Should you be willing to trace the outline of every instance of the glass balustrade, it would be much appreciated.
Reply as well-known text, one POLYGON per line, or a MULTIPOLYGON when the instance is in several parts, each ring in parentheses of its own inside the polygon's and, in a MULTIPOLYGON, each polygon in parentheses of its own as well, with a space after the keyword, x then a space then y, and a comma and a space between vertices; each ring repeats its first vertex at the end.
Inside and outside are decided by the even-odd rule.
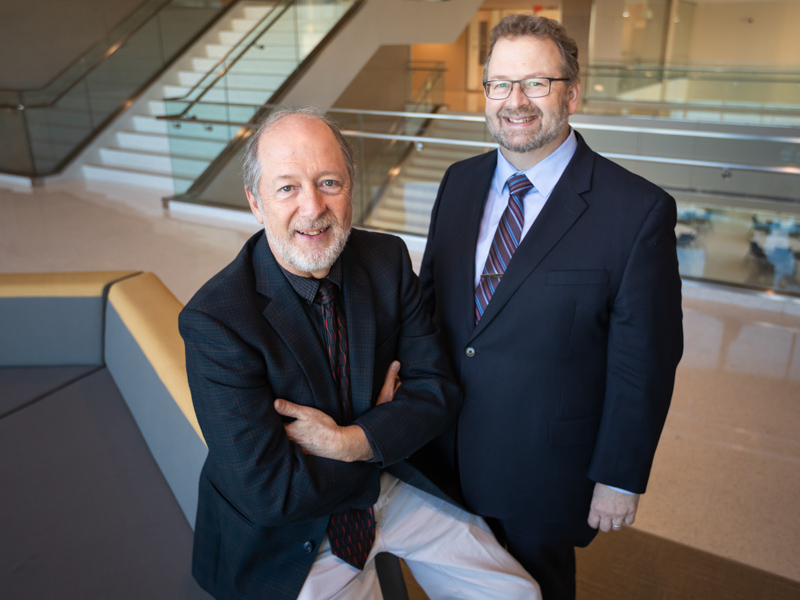
MULTIPOLYGON (((620 125, 619 121, 576 115, 571 122, 593 149, 668 190, 678 202, 676 237, 681 274, 686 278, 743 286, 754 289, 800 295, 800 143, 792 128, 758 128, 742 126, 712 126, 699 128, 693 124, 666 126, 659 119, 629 121, 636 125, 620 125)), ((451 164, 497 147, 485 129, 482 116, 330 109, 329 115, 340 124, 357 152, 357 182, 354 198, 354 223, 359 226, 422 236, 427 235, 430 213, 442 175, 451 164)), ((232 125, 233 130, 248 125, 241 121, 232 125)), ((238 207, 246 211, 245 200, 238 200, 238 207)))
POLYGON ((56 77, 44 89, 0 92, 0 172, 31 177, 38 177, 56 173, 93 136, 201 32, 224 11, 229 2, 222 0, 150 0, 144 2, 105 38, 56 77))
POLYGON ((232 123, 246 124, 257 115, 266 114, 264 104, 280 91, 289 78, 354 4, 354 0, 333 0, 329 2, 297 0, 280 5, 267 15, 202 79, 183 96, 165 100, 167 114, 182 119, 173 121, 168 131, 177 194, 184 193, 242 132, 240 126, 228 125, 232 123))
POLYGON ((626 114, 648 114, 677 119, 795 126, 800 124, 800 71, 749 67, 633 65, 611 63, 590 65, 586 72, 583 93, 587 112, 612 112, 609 106, 626 114))

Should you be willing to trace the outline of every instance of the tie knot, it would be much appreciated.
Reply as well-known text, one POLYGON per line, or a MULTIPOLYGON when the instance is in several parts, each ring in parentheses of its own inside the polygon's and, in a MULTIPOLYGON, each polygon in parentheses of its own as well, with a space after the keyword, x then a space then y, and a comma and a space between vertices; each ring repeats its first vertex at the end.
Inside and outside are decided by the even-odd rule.
POLYGON ((326 304, 334 301, 337 293, 337 287, 333 282, 326 278, 319 282, 319 285, 317 293, 317 297, 321 304, 326 304))
POLYGON ((513 174, 507 181, 510 195, 514 195, 521 199, 533 186, 533 185, 523 172, 513 174))

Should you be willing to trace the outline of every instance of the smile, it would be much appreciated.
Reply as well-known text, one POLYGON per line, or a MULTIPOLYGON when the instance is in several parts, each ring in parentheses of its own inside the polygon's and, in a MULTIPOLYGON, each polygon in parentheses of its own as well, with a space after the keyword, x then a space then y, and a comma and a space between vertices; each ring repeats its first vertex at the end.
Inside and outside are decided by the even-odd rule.
POLYGON ((307 231, 302 231, 298 230, 297 233, 308 236, 315 237, 320 235, 326 232, 329 228, 330 227, 325 227, 325 228, 307 231))
POLYGON ((519 118, 516 119, 511 117, 505 117, 510 123, 515 124, 520 124, 527 123, 532 121, 536 118, 532 116, 529 117, 519 118))

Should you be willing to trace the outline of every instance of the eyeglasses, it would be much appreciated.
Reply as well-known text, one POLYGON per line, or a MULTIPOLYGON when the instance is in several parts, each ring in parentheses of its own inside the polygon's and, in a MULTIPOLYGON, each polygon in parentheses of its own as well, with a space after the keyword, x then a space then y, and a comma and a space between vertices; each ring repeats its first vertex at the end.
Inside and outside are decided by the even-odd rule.
POLYGON ((508 98, 512 91, 514 83, 518 83, 522 92, 526 97, 531 98, 543 97, 549 95, 551 88, 551 83, 555 81, 569 81, 568 78, 535 77, 522 80, 495 80, 483 81, 483 84, 487 98, 495 100, 499 100, 508 98))

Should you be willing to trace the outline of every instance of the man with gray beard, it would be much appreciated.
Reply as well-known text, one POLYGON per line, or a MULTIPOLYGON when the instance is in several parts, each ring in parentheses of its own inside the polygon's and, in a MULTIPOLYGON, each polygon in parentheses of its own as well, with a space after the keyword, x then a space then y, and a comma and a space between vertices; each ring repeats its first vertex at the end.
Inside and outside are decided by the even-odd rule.
POLYGON ((245 188, 251 210, 264 229, 250 239, 235 260, 203 286, 180 314, 180 330, 186 345, 187 372, 197 417, 209 451, 201 474, 192 571, 201 586, 218 599, 378 600, 382 598, 373 557, 384 550, 402 557, 430 598, 477 599, 540 598, 537 584, 497 542, 483 520, 455 506, 405 458, 443 431, 454 420, 462 400, 436 331, 422 303, 421 290, 403 242, 395 236, 352 230, 353 151, 334 124, 313 110, 303 109, 273 114, 252 135, 244 156, 245 188))
POLYGON ((501 149, 451 165, 442 181, 434 208, 420 275, 427 304, 441 330, 466 399, 456 424, 412 460, 489 523, 498 538, 539 582, 545 600, 572 600, 575 596, 575 547, 588 545, 598 529, 612 531, 633 524, 640 494, 644 492, 673 389, 675 371, 682 352, 681 301, 674 229, 676 213, 675 201, 662 190, 594 153, 567 121, 577 108, 580 90, 576 44, 555 20, 516 14, 502 20, 493 31, 484 76, 487 127, 501 149))

